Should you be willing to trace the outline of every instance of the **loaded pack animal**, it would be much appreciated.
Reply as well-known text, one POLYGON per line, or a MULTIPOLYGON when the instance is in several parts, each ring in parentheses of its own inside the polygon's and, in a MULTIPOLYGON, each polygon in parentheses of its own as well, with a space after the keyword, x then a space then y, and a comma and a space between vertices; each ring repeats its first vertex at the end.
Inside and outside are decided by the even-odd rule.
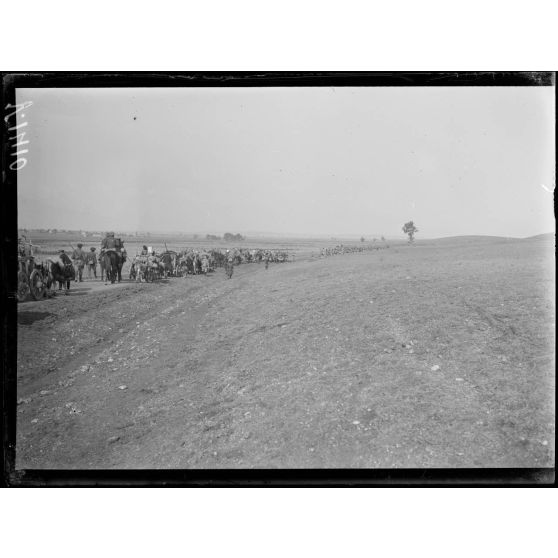
POLYGON ((47 265, 53 281, 57 281, 59 286, 58 290, 61 291, 64 285, 65 294, 69 294, 71 283, 76 277, 74 265, 69 257, 66 253, 61 252, 58 258, 47 260, 47 265))
POLYGON ((214 263, 217 267, 221 267, 225 264, 226 258, 222 251, 217 249, 214 249, 210 251, 211 257, 214 263))
POLYGON ((162 264, 160 264, 155 256, 151 255, 147 256, 143 255, 137 255, 133 262, 130 277, 136 280, 136 282, 152 282, 162 276, 163 272, 162 264))
POLYGON ((179 254, 179 255, 177 259, 177 275, 182 277, 187 275, 188 273, 188 266, 187 255, 184 251, 179 254))
POLYGON ((208 257, 204 256, 201 259, 201 270, 203 274, 207 274, 209 271, 209 261, 208 257))
POLYGON ((202 264, 200 256, 198 253, 195 253, 193 259, 193 273, 194 275, 201 274, 202 272, 202 264))
POLYGON ((160 264, 162 267, 162 272, 164 277, 166 278, 170 275, 176 275, 176 263, 177 257, 176 253, 170 252, 164 252, 160 257, 160 264))
POLYGON ((137 255, 134 259, 131 266, 130 271, 130 279, 138 282, 142 282, 146 280, 147 260, 147 255, 137 255))
POLYGON ((152 257, 149 259, 150 265, 149 269, 151 273, 151 277, 150 277, 152 281, 164 277, 164 266, 160 260, 160 258, 153 253, 152 257))
POLYGON ((119 284, 122 280, 121 273, 122 267, 124 262, 124 258, 123 254, 113 249, 109 249, 104 251, 101 255, 101 259, 104 263, 106 276, 106 280, 115 283, 117 279, 119 284))
POLYGON ((195 274, 195 257, 193 253, 189 251, 186 256, 186 261, 187 273, 190 274, 195 274))
POLYGON ((199 255, 200 263, 200 270, 202 274, 206 275, 209 273, 210 269, 210 255, 205 252, 199 255))

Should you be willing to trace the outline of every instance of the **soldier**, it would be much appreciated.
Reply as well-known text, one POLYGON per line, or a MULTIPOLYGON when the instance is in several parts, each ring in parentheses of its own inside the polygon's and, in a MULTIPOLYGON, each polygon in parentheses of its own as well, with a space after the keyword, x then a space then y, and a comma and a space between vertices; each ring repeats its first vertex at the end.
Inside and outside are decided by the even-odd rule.
POLYGON ((234 261, 232 255, 228 255, 228 256, 225 262, 225 271, 228 278, 229 280, 232 277, 234 268, 234 261))
POLYGON ((77 247, 73 252, 72 258, 76 272, 75 282, 83 282, 83 269, 85 265, 86 255, 82 249, 82 244, 78 242, 77 247))
POLYGON ((95 247, 91 247, 89 252, 86 257, 86 261, 88 269, 88 279, 92 279, 91 278, 92 271, 95 279, 97 278, 96 271, 97 260, 97 256, 95 252, 96 248, 95 247))
POLYGON ((115 248, 115 240, 114 236, 115 236, 114 232, 107 232, 104 239, 102 241, 101 245, 101 249, 102 251, 111 249, 114 250, 115 248))
POLYGON ((27 246, 27 240, 25 235, 22 235, 22 236, 18 238, 18 255, 22 257, 26 257, 28 255, 27 252, 28 251, 27 246))

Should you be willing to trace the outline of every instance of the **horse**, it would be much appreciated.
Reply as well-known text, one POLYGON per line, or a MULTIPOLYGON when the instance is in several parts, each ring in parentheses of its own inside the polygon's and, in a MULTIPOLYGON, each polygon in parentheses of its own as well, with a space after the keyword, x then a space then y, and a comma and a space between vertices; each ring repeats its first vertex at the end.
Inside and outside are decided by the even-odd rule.
POLYGON ((72 280, 75 280, 75 269, 69 257, 65 254, 61 254, 58 259, 48 259, 46 263, 53 281, 58 282, 59 287, 58 290, 61 291, 64 285, 66 295, 68 296, 72 280))
POLYGON ((193 263, 192 261, 193 269, 193 274, 196 275, 201 273, 202 272, 201 265, 201 260, 198 254, 193 255, 193 263))
POLYGON ((209 271, 209 259, 207 256, 203 256, 201 260, 201 269, 203 274, 207 274, 209 271))
POLYGON ((185 254, 181 254, 178 258, 177 267, 177 275, 182 276, 186 276, 188 273, 188 264, 187 257, 185 254))
POLYGON ((161 255, 160 259, 160 263, 163 267, 163 274, 165 278, 169 275, 175 275, 176 263, 176 255, 166 252, 161 255))
POLYGON ((121 272, 124 259, 120 253, 114 250, 106 250, 102 255, 101 261, 103 259, 106 275, 106 281, 110 280, 111 283, 116 283, 114 282, 118 279, 119 284, 121 281, 121 272))
POLYGON ((226 258, 225 257, 220 250, 215 249, 211 249, 213 250, 210 250, 210 255, 216 267, 223 267, 226 258))
POLYGON ((190 274, 195 275, 197 270, 196 269, 196 257, 194 254, 190 253, 187 257, 188 271, 190 274))
POLYGON ((146 265, 144 276, 146 282, 152 282, 159 279, 164 276, 164 265, 160 262, 159 262, 157 257, 148 258, 146 265))

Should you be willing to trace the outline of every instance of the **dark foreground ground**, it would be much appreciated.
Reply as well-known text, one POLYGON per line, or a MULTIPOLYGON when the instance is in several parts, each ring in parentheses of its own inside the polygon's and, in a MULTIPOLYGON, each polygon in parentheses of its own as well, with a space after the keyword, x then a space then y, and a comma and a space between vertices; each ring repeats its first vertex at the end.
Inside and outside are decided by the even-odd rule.
POLYGON ((208 277, 174 278, 165 283, 96 288, 41 302, 22 303, 18 308, 17 468, 56 468, 449 467, 554 467, 554 241, 526 241, 428 244, 270 266, 251 264, 237 267, 230 282, 221 270, 208 277))

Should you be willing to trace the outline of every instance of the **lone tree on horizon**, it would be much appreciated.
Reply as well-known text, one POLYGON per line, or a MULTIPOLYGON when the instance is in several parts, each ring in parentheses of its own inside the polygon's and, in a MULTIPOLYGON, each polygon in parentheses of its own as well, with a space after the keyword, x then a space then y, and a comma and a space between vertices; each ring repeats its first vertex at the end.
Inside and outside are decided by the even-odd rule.
POLYGON ((413 221, 408 221, 410 222, 405 223, 402 229, 404 233, 408 235, 409 237, 409 241, 411 244, 414 240, 414 235, 419 231, 414 224, 413 221))

